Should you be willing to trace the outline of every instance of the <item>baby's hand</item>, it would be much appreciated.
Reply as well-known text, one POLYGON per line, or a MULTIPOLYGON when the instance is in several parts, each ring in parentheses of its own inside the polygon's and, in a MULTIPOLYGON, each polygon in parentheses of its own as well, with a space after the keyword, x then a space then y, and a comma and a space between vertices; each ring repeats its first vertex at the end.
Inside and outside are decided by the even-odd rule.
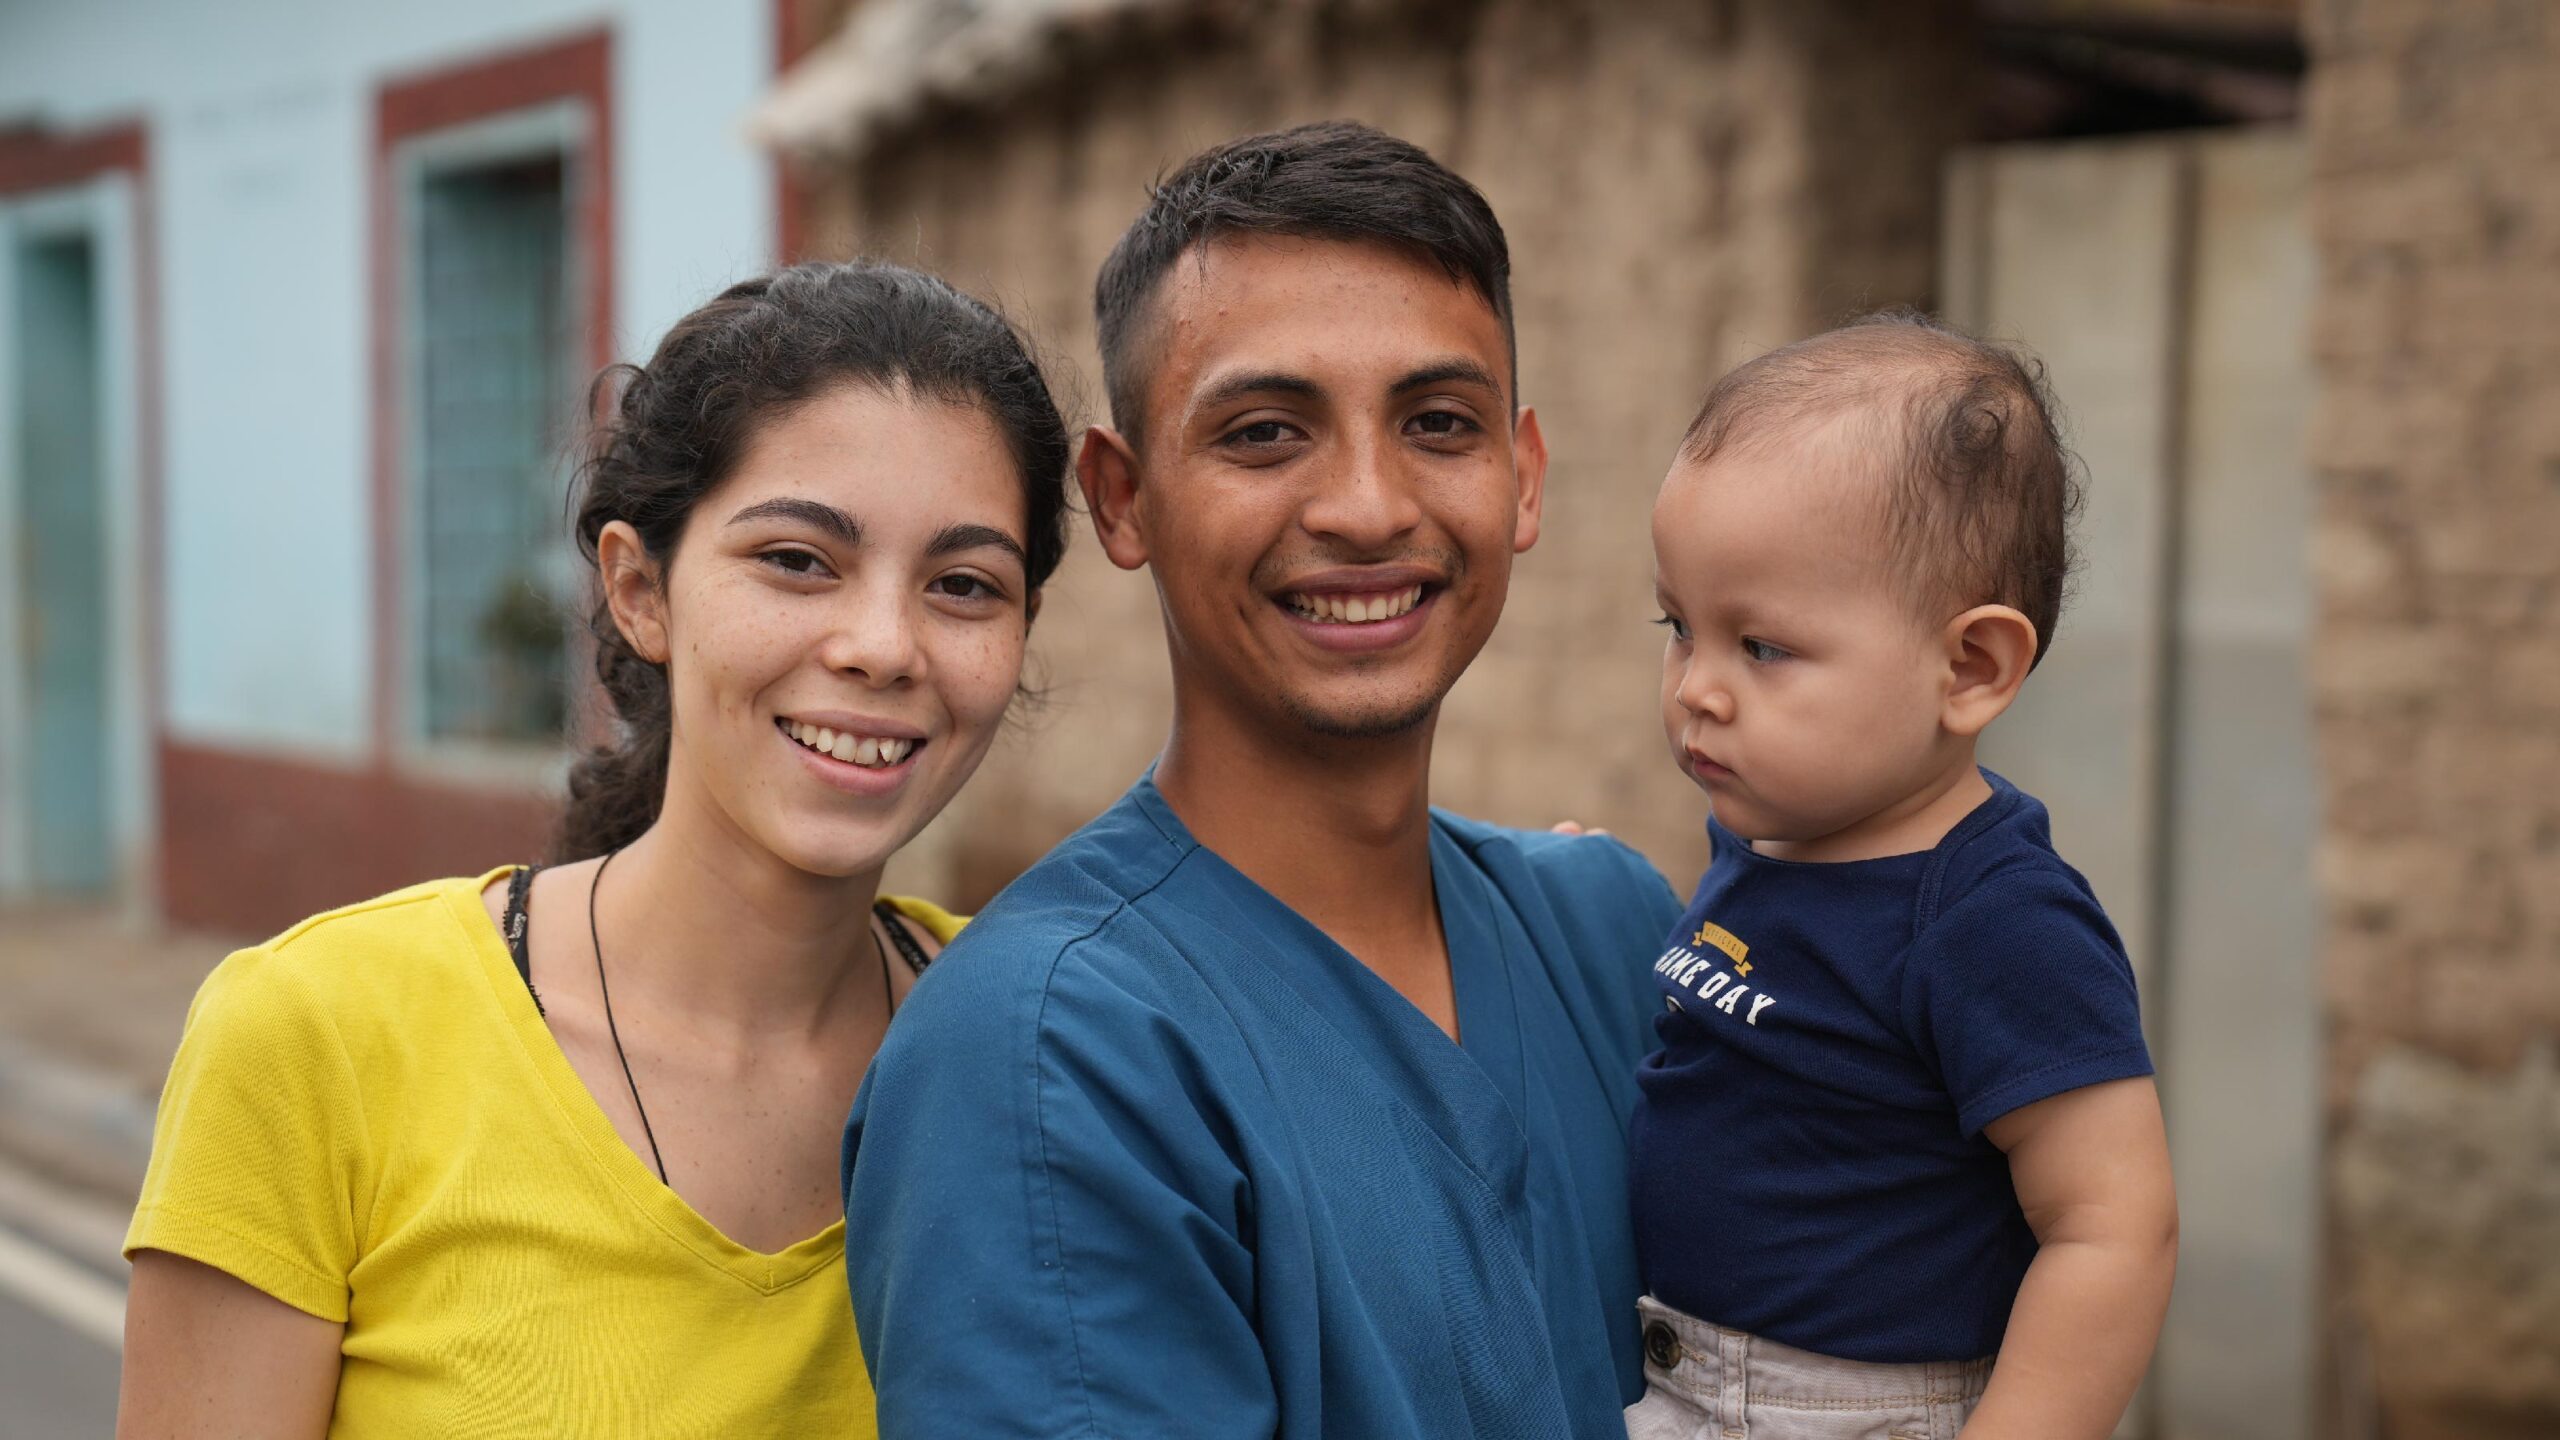
POLYGON ((1611 832, 1605 829, 1587 829, 1578 822, 1568 820, 1558 822, 1551 827, 1551 833, 1574 836, 1611 837, 1611 832))

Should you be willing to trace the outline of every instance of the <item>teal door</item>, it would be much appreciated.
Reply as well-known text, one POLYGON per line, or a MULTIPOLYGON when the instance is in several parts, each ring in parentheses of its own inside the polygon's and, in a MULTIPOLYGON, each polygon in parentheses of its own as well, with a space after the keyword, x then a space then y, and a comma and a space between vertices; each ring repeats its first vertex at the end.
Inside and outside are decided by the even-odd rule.
POLYGON ((108 797, 110 634, 107 605, 106 501, 103 458, 96 261, 93 241, 81 235, 24 239, 10 258, 16 271, 15 406, 18 422, 18 563, 12 565, 21 634, 15 647, 31 742, 21 753, 25 766, 27 878, 39 891, 102 891, 114 876, 108 797))

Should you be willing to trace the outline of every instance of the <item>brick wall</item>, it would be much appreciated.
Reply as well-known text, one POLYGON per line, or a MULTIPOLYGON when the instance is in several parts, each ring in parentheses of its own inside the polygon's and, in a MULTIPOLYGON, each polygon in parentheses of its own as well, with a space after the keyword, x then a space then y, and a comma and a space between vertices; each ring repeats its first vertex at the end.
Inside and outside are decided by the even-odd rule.
MULTIPOLYGON (((1646 519, 1653 490, 1704 387, 1728 365, 1863 307, 1931 298, 1942 156, 1966 124, 1964 7, 1944 0, 1877 8, 1844 0, 1684 0, 1586 5, 1531 0, 1257 8, 1249 32, 1202 20, 1064 59, 1065 80, 1018 95, 993 114, 934 117, 929 129, 889 144, 812 206, 814 253, 876 253, 933 267, 998 300, 1046 339, 1092 415, 1101 402, 1088 305, 1092 275, 1157 173, 1200 147, 1242 132, 1347 114, 1422 143, 1486 190, 1511 237, 1524 397, 1539 409, 1554 455, 1546 532, 1517 568, 1504 624, 1445 709, 1436 761, 1436 798, 1489 819, 1538 826, 1566 816, 1615 827, 1686 885, 1704 860, 1701 801, 1667 762, 1656 716, 1660 635, 1653 629, 1646 519)), ((891 878, 966 901, 980 898, 1117 795, 1158 750, 1169 716, 1169 687, 1153 588, 1108 566, 1083 536, 1050 594, 1033 645, 1055 693, 1049 708, 996 750, 979 778, 891 878)))
POLYGON ((2315 62, 2308 127, 2315 169, 2313 225, 2325 272, 2313 343, 2324 395, 2310 445, 2321 492, 2315 555, 2322 602, 2314 678, 2327 807, 2320 869, 2329 912, 2331 1271, 2343 1423, 2372 1418, 2395 1440, 2560 1434, 2560 1082, 2553 1051, 2560 1024, 2560 9, 2541 0, 2318 0, 2306 16, 2315 62))

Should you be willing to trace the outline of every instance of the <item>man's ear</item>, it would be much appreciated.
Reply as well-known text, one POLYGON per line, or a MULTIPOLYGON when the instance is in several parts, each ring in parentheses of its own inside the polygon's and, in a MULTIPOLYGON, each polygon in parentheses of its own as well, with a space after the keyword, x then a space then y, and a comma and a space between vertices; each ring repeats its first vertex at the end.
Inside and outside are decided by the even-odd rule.
POLYGON ((1138 516, 1139 462, 1129 442, 1113 428, 1098 425, 1087 428, 1077 458, 1078 478, 1098 540, 1107 556, 1120 568, 1132 570, 1142 567, 1148 560, 1147 543, 1138 516))
POLYGON ((1517 413, 1512 440, 1518 489, 1518 513, 1514 541, 1515 554, 1526 552, 1535 544, 1542 527, 1544 489, 1548 463, 1548 450, 1534 408, 1524 406, 1517 413))
POLYGON ((615 623, 622 636, 642 658, 656 664, 667 664, 670 651, 661 566, 648 554, 644 543, 630 524, 619 520, 608 523, 597 537, 598 567, 604 594, 615 623))
POLYGON ((1947 690, 1942 709, 1942 726, 1951 733, 1969 737, 1977 735, 2013 703, 2038 652, 2039 638, 2033 623, 2013 607, 1995 604, 1976 607, 1954 618, 1942 632, 1942 644, 1949 669, 1947 690))

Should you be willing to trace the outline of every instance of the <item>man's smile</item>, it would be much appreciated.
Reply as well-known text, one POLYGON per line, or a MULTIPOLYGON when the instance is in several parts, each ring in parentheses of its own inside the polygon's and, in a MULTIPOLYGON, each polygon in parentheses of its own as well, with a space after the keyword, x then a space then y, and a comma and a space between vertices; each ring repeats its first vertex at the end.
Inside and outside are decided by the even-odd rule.
POLYGON ((1299 615, 1319 623, 1346 624, 1374 623, 1399 617, 1415 609, 1424 593, 1424 586, 1412 585, 1395 590, 1364 593, 1291 593, 1283 596, 1284 603, 1299 615))
POLYGON ((1445 573, 1433 567, 1405 565, 1347 567, 1301 576, 1271 592, 1273 600, 1299 632, 1325 650, 1368 652, 1391 648, 1420 633, 1435 600, 1448 586, 1445 573))

